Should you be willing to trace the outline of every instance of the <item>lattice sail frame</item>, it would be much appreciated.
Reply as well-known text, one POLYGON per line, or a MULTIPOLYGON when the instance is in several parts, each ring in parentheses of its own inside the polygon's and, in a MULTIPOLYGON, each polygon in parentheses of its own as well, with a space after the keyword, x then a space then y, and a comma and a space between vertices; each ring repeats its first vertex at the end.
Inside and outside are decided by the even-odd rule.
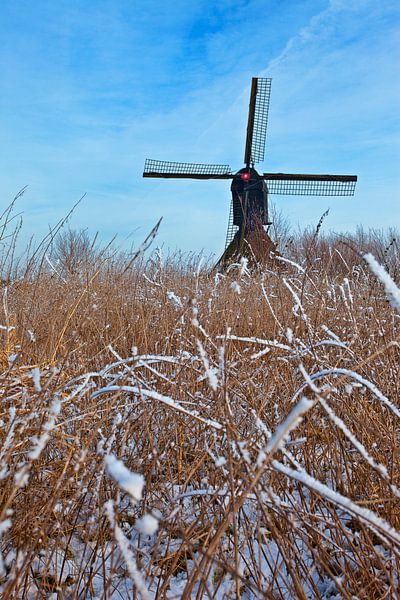
MULTIPOLYGON (((265 173, 261 176, 266 182, 268 194, 291 195, 340 196, 350 196, 354 195, 357 177, 344 175, 319 175, 272 173, 265 173)), ((272 78, 253 78, 250 99, 245 154, 245 164, 247 168, 264 160, 272 78)), ((228 165, 163 161, 146 159, 143 177, 209 179, 232 179, 241 172, 234 175, 228 165)), ((229 245, 239 228, 233 224, 233 203, 231 199, 225 250, 229 245)))
POLYGON ((264 173, 263 178, 267 181, 268 193, 276 195, 305 195, 328 196, 350 196, 354 195, 355 187, 357 180, 357 176, 337 175, 320 175, 300 174, 264 173))
POLYGON ((254 120, 254 126, 252 139, 251 162, 256 163, 264 161, 265 147, 268 119, 271 86, 272 78, 257 78, 257 90, 254 120))
POLYGON ((250 165, 264 161, 266 136, 267 131, 269 108, 272 78, 253 78, 250 99, 245 154, 244 161, 246 165, 250 165))
POLYGON ((179 162, 163 161, 150 159, 146 159, 143 174, 144 177, 198 177, 212 177, 212 176, 224 178, 225 177, 229 178, 233 175, 229 165, 194 163, 179 162))
MULTIPOLYGON (((357 176, 339 175, 291 174, 275 173, 264 173, 262 177, 267 182, 268 194, 291 195, 341 196, 350 196, 354 195, 355 188, 357 181, 357 176)), ((231 199, 227 232, 225 246, 225 251, 233 239, 235 234, 238 230, 237 226, 233 225, 233 202, 231 199)))
POLYGON ((239 228, 235 225, 233 223, 233 201, 231 198, 229 216, 228 221, 227 234, 226 232, 225 250, 226 250, 233 239, 235 235, 239 228))

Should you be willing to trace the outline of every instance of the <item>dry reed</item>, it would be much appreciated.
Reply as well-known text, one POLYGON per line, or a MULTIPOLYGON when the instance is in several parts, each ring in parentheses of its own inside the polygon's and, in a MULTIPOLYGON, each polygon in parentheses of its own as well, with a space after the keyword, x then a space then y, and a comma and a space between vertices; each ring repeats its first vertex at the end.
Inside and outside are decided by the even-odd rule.
POLYGON ((399 256, 398 245, 375 240, 376 247, 360 247, 355 239, 344 242, 305 234, 285 250, 275 269, 249 273, 243 261, 225 274, 214 273, 195 259, 164 258, 158 249, 145 261, 143 254, 123 256, 108 249, 101 251, 80 233, 78 245, 54 241, 7 272, 3 280, 1 318, 0 547, 0 581, 2 598, 261 598, 372 599, 395 598, 399 586, 400 546, 399 398, 400 316, 389 303, 382 285, 358 252, 371 250, 395 279, 399 256))

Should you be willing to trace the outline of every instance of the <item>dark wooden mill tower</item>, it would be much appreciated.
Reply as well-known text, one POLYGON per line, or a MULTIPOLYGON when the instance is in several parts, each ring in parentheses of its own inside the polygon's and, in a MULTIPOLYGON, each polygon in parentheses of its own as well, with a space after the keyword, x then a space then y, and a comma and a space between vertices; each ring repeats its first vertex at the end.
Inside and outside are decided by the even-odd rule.
POLYGON ((324 175, 269 173, 258 174, 253 165, 263 162, 267 128, 271 83, 271 78, 252 78, 244 161, 245 167, 235 173, 226 165, 171 162, 146 159, 143 177, 207 179, 232 179, 231 190, 232 196, 225 250, 218 264, 222 267, 244 255, 254 262, 266 262, 275 248, 265 228, 271 224, 268 213, 268 194, 294 195, 349 196, 354 194, 357 176, 341 175, 324 175))

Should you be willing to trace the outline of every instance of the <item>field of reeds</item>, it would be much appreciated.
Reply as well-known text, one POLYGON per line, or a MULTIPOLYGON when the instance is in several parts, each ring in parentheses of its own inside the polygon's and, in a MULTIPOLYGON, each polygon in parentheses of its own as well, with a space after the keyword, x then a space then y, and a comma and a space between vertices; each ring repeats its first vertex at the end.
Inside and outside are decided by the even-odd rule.
POLYGON ((84 233, 57 227, 37 248, 16 259, 16 230, 9 234, 11 211, 2 215, 1 353, 0 458, 0 583, 2 600, 25 598, 92 599, 170 598, 383 599, 398 598, 400 557, 400 292, 398 288, 400 249, 396 232, 361 231, 345 238, 322 234, 320 227, 292 237, 282 233, 281 258, 252 272, 243 259, 224 273, 213 272, 209 263, 195 256, 167 256, 157 246, 156 230, 140 249, 121 254, 109 246, 102 249, 84 233))

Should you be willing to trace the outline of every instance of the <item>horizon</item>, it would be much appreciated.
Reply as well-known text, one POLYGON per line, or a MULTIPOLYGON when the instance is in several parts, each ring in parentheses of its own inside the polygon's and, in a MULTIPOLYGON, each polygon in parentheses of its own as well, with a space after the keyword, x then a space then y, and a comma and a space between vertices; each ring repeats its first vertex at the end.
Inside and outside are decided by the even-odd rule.
POLYGON ((398 199, 400 146, 398 111, 400 95, 396 65, 399 7, 394 1, 378 7, 374 1, 308 0, 282 4, 275 1, 223 1, 216 6, 197 0, 188 6, 181 0, 168 7, 159 1, 148 3, 104 0, 94 3, 61 1, 56 7, 48 0, 41 0, 33 7, 28 0, 6 1, 2 4, 2 39, 3 93, 0 97, 4 158, 1 179, 5 207, 22 187, 29 186, 16 208, 23 213, 25 235, 42 237, 82 195, 87 194, 69 222, 73 229, 87 228, 92 236, 97 230, 105 241, 117 234, 119 245, 139 244, 162 216, 157 243, 171 249, 220 254, 224 245, 231 196, 228 182, 220 181, 179 181, 142 179, 145 158, 173 161, 229 164, 234 172, 242 167, 251 76, 273 77, 265 162, 257 166, 262 171, 344 174, 358 175, 355 197, 271 196, 272 202, 296 229, 315 225, 328 207, 330 211, 324 229, 353 233, 358 225, 383 229, 400 224, 398 199))

